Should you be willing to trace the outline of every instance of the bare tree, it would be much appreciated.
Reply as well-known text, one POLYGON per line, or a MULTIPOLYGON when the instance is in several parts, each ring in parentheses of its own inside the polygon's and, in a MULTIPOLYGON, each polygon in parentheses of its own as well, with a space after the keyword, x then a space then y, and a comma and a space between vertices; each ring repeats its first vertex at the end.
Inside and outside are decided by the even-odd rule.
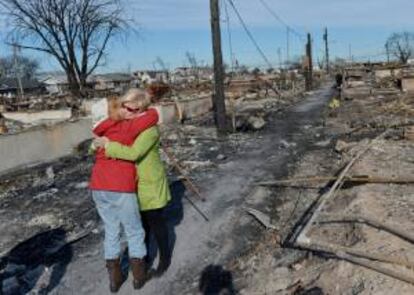
POLYGON ((18 56, 16 57, 10 56, 0 58, 0 77, 9 77, 7 78, 14 77, 21 74, 22 78, 30 79, 34 78, 36 72, 39 68, 39 63, 37 59, 30 58, 26 56, 18 56), (16 64, 18 64, 18 68, 16 68, 16 64))
POLYGON ((168 72, 168 69, 163 59, 159 56, 157 56, 155 62, 155 63, 159 65, 162 71, 168 72))
POLYGON ((186 53, 186 57, 189 63, 192 70, 192 73, 195 77, 198 84, 199 78, 199 67, 198 62, 194 54, 193 54, 188 51, 186 53))
POLYGON ((20 48, 30 49, 46 53, 54 57, 66 73, 71 91, 76 97, 82 97, 86 95, 85 89, 87 84, 87 79, 93 72, 103 62, 109 40, 114 36, 125 31, 129 23, 123 16, 124 10, 122 0, 0 0, 0 4, 4 13, 8 16, 12 29, 10 33, 14 40, 20 40, 12 43, 20 48))
POLYGON ((171 83, 170 78, 170 76, 168 68, 166 64, 163 59, 159 56, 157 56, 155 62, 155 63, 159 65, 162 71, 165 72, 166 77, 166 82, 170 84, 171 83))
POLYGON ((388 52, 396 57, 400 62, 404 64, 413 56, 414 52, 414 33, 408 32, 403 32, 399 33, 393 33, 387 40, 385 47, 388 52))

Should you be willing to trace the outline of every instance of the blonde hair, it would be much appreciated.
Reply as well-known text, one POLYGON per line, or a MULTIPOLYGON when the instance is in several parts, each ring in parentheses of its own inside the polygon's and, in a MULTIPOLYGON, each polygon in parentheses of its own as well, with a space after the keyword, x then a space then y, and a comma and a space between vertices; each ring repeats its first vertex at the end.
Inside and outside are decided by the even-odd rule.
POLYGON ((119 109, 121 108, 121 101, 119 97, 115 96, 111 96, 107 98, 107 105, 108 117, 116 121, 122 120, 122 118, 119 113, 119 109))
POLYGON ((148 108, 151 104, 151 99, 149 93, 144 90, 139 89, 135 88, 132 88, 127 91, 120 99, 121 103, 130 102, 136 104, 138 108, 142 111, 144 111, 148 109, 148 108))

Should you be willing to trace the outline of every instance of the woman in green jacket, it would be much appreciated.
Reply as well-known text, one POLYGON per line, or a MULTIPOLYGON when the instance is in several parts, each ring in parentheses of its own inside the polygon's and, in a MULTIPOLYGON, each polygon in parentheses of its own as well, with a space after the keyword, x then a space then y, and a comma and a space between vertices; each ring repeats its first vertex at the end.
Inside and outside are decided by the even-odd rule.
POLYGON ((110 142, 104 139, 105 153, 107 157, 130 161, 135 161, 138 173, 137 192, 138 200, 142 218, 147 231, 147 238, 150 231, 155 236, 159 251, 159 263, 157 268, 152 274, 156 276, 161 276, 168 268, 171 262, 171 256, 168 235, 168 228, 163 213, 163 209, 171 199, 171 196, 164 166, 160 157, 159 151, 160 141, 160 133, 158 127, 151 127, 140 134, 132 146, 126 146, 116 142, 110 142))

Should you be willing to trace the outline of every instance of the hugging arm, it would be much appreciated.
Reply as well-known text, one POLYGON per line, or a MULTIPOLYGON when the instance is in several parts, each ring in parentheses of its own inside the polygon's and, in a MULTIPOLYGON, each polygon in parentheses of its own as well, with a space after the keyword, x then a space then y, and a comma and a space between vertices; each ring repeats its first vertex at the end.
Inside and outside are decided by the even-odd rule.
MULTIPOLYGON (((153 108, 149 108, 146 112, 139 116, 131 120, 130 130, 131 134, 135 137, 139 135, 143 131, 151 127, 156 125, 158 123, 159 117, 157 110, 153 108)), ((104 120, 97 123, 93 130, 94 135, 100 137, 104 136, 106 131, 118 123, 118 121, 108 118, 104 120)))
POLYGON ((159 118, 159 117, 158 113, 156 109, 150 108, 143 114, 133 119, 131 119, 131 123, 130 127, 128 131, 134 139, 136 137, 142 132, 147 129, 157 125, 159 118))
POLYGON ((106 131, 117 123, 117 121, 115 121, 109 118, 108 118, 104 120, 97 123, 97 124, 93 129, 93 134, 96 136, 104 136, 104 135, 106 131))
POLYGON ((120 159, 130 161, 140 161, 151 149, 158 141, 160 137, 160 135, 157 127, 151 127, 140 134, 131 147, 115 142, 110 142, 105 145, 105 153, 107 157, 112 158, 120 159))

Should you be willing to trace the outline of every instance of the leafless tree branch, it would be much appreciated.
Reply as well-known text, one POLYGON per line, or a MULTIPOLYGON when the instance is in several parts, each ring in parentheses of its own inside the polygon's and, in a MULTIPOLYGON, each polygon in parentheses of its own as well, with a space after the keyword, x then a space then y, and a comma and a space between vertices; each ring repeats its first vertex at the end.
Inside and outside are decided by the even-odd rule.
POLYGON ((57 60, 64 70, 71 86, 72 93, 80 97, 85 94, 84 90, 87 84, 87 78, 100 66, 105 55, 109 41, 115 36, 125 31, 129 26, 129 21, 124 16, 124 6, 122 0, 0 0, 0 13, 5 13, 12 24, 10 32, 13 36, 17 36, 19 41, 10 42, 21 48, 34 50, 50 54, 57 60))
POLYGON ((413 57, 414 51, 414 33, 408 32, 403 32, 401 33, 393 33, 388 39, 385 46, 388 52, 397 58, 401 63, 406 64, 409 59, 413 57))

